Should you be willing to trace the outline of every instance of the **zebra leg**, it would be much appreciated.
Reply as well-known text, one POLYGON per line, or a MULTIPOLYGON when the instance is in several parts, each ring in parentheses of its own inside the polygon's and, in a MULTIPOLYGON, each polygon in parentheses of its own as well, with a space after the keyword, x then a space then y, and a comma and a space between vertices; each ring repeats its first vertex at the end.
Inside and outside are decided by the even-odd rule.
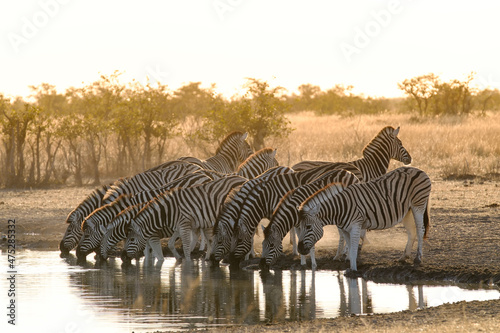
POLYGON ((311 259, 311 267, 314 271, 317 267, 317 264, 315 258, 315 247, 313 246, 310 250, 310 254, 309 252, 311 259))
POLYGON ((369 242, 366 236, 367 231, 366 229, 362 229, 360 234, 361 240, 358 250, 358 252, 360 252, 362 248, 365 243, 369 243, 369 242))
POLYGON ((206 228, 208 229, 203 228, 205 229, 201 229, 202 241, 205 240, 206 248, 206 250, 205 261, 209 261, 212 250, 212 240, 213 232, 212 228, 206 228))
POLYGON ((402 222, 406 230, 408 238, 404 253, 403 254, 399 259, 400 263, 406 261, 406 259, 410 258, 413 245, 417 237, 416 226, 413 216, 413 214, 410 209, 404 218, 402 222))
POLYGON ((149 241, 145 243, 147 244, 146 245, 144 250, 144 254, 145 260, 144 258, 144 263, 150 264, 153 259, 152 253, 151 255, 152 250, 150 246, 149 241))
POLYGON ((344 254, 344 243, 345 241, 344 232, 342 229, 338 228, 339 235, 339 239, 337 252, 333 260, 335 261, 337 260, 341 260, 344 254))
POLYGON ((414 264, 418 265, 422 262, 423 252, 423 247, 424 225, 424 218, 425 206, 422 210, 422 208, 417 208, 417 210, 414 206, 412 209, 413 215, 415 222, 417 237, 418 242, 417 249, 417 254, 414 260, 414 264))
MULTIPOLYGON (((201 238, 200 242, 199 251, 202 251, 207 250, 207 252, 209 251, 208 247, 207 249, 208 243, 206 236, 202 231, 201 234, 201 238)), ((196 245, 196 242, 195 243, 196 245)))
MULTIPOLYGON (((197 228, 196 230, 192 230, 191 233, 190 251, 190 253, 193 252, 196 246, 198 239, 200 236, 199 230, 197 228)), ((201 249, 201 241, 200 243, 200 251, 201 249)), ((202 240, 203 242, 203 238, 202 236, 202 240)))
POLYGON ((158 264, 163 263, 164 259, 160 240, 160 237, 156 236, 154 236, 149 239, 147 243, 151 249, 152 251, 153 260, 154 262, 154 257, 156 257, 158 261, 158 264))
POLYGON ((179 232, 182 243, 182 245, 184 253, 184 257, 187 262, 191 262, 191 251, 192 231, 190 227, 189 228, 190 223, 188 220, 188 223, 182 223, 179 227, 179 232))
POLYGON ((182 258, 175 248, 175 243, 177 239, 178 237, 179 239, 179 233, 177 229, 175 231, 170 238, 168 242, 168 247, 173 254, 174 256, 177 260, 181 260, 182 258))
MULTIPOLYGON (((296 233, 297 235, 296 228, 294 227, 292 227, 290 231, 290 242, 292 245, 292 252, 293 256, 297 256, 299 254, 298 251, 297 240, 296 233)), ((302 263, 302 258, 301 261, 302 263)))
POLYGON ((357 261, 356 263, 357 258, 359 241, 360 241, 361 228, 361 224, 359 223, 354 222, 351 227, 349 232, 348 233, 349 255, 350 263, 350 267, 351 271, 357 271, 357 261))

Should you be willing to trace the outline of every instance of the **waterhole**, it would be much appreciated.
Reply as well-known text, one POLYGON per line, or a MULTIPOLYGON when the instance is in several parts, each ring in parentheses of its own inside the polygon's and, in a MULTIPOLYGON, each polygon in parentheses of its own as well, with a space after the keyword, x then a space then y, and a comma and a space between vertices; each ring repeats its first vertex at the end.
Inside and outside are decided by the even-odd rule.
MULTIPOLYGON (((25 332, 142 332, 178 330, 234 325, 245 325, 281 321, 297 321, 344 316, 394 312, 436 306, 450 302, 498 299, 500 295, 499 289, 482 289, 473 285, 435 285, 425 284, 403 285, 374 283, 360 278, 354 279, 344 276, 343 272, 302 270, 298 271, 271 271, 265 274, 257 270, 243 270, 233 273, 227 266, 213 267, 200 259, 189 264, 177 264, 174 259, 166 258, 161 268, 145 267, 142 263, 123 268, 119 259, 111 259, 102 267, 96 268, 92 259, 84 266, 77 265, 74 257, 62 259, 56 251, 23 251, 16 254, 15 294, 16 314, 16 329, 25 332)), ((6 278, 1 279, 2 299, 6 298, 9 287, 7 257, 4 252, 1 257, 6 278)), ((9 299, 5 299, 1 307, 5 309, 1 326, 10 328, 5 316, 9 299)))

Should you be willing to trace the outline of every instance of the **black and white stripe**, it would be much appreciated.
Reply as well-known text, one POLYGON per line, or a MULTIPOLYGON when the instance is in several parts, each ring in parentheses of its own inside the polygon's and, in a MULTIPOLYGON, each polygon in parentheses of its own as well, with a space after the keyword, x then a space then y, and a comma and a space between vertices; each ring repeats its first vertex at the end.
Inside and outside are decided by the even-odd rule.
MULTIPOLYGON (((386 174, 391 159, 394 159, 407 165, 411 163, 411 156, 404 147, 401 141, 397 136, 399 133, 400 128, 395 129, 391 126, 387 126, 381 130, 363 150, 363 157, 350 163, 356 166, 361 172, 363 177, 359 179, 366 182, 386 174)), ((296 171, 304 170, 328 163, 330 163, 325 161, 302 161, 291 167, 296 171)))
POLYGON ((230 261, 233 263, 240 261, 249 251, 253 243, 253 239, 257 226, 261 219, 266 218, 270 219, 273 212, 279 203, 282 197, 289 191, 301 185, 308 183, 312 181, 326 172, 333 170, 344 169, 361 176, 359 170, 351 164, 343 163, 332 163, 311 169, 277 176, 264 183, 258 184, 249 195, 241 209, 239 217, 235 225, 236 246, 231 250, 230 261))
POLYGON ((103 199, 104 203, 110 203, 117 199, 120 195, 127 194, 133 195, 143 191, 147 191, 161 187, 176 179, 199 170, 201 169, 197 166, 186 162, 178 162, 158 170, 147 172, 143 172, 130 177, 119 180, 114 183, 108 191, 103 199))
POLYGON ((222 141, 216 151, 215 155, 204 161, 198 159, 193 157, 182 157, 178 160, 184 161, 198 165, 204 169, 213 170, 222 173, 234 173, 242 162, 243 163, 253 152, 246 140, 248 136, 248 133, 232 132, 222 141))
POLYGON ((213 240, 213 247, 211 260, 217 262, 223 259, 229 252, 232 246, 234 226, 244 203, 248 195, 257 184, 264 182, 278 175, 293 172, 293 170, 287 167, 282 167, 278 166, 270 169, 257 177, 244 183, 241 187, 233 189, 225 201, 220 213, 217 217, 214 225, 213 240))
POLYGON ((99 248, 103 234, 106 232, 107 225, 121 212, 130 206, 139 205, 143 206, 148 202, 158 196, 172 189, 182 187, 189 187, 205 183, 212 180, 212 179, 202 174, 192 173, 176 179, 161 187, 147 191, 139 192, 132 196, 123 194, 114 201, 97 209, 86 217, 82 224, 82 229, 84 234, 77 248, 77 256, 79 260, 83 260, 89 254, 99 248))
MULTIPOLYGON (((431 182, 426 173, 419 169, 411 167, 402 167, 370 182, 351 185, 345 189, 337 184, 332 184, 317 192, 301 204, 299 208, 300 222, 304 232, 299 238, 299 252, 306 255, 311 248, 323 235, 323 225, 335 225, 342 230, 349 246, 350 269, 356 271, 357 269, 356 261, 360 234, 362 229, 372 230, 389 228, 401 222, 411 210, 415 224, 418 243, 415 263, 420 263, 423 255, 422 247, 429 228, 429 220, 428 207, 431 188, 431 182)), ((403 259, 409 256, 412 244, 407 244, 403 259)))
POLYGON ((60 248, 61 254, 67 255, 78 243, 83 235, 81 228, 81 225, 85 217, 104 204, 103 203, 103 199, 107 192, 111 188, 111 184, 107 185, 104 185, 97 188, 78 205, 74 210, 70 212, 66 220, 68 226, 60 243, 60 248))
POLYGON ((237 169, 236 174, 250 180, 255 178, 260 175, 264 172, 270 169, 279 165, 279 163, 275 158, 277 150, 270 148, 263 148, 253 154, 244 161, 237 169))
MULTIPOLYGON (((348 186, 359 182, 359 179, 351 173, 345 170, 333 170, 322 175, 315 180, 307 184, 298 187, 288 192, 282 199, 273 213, 269 224, 264 230, 264 234, 265 238, 262 244, 262 255, 261 266, 264 264, 268 266, 272 265, 278 257, 283 251, 283 239, 290 231, 293 242, 294 248, 296 247, 295 236, 291 233, 295 228, 299 226, 299 216, 297 207, 310 196, 331 183, 341 183, 348 186)), ((343 251, 343 237, 339 237, 339 244, 336 256, 334 260, 338 259, 343 251)), ((311 260, 311 264, 313 268, 317 267, 314 254, 314 248, 310 250, 311 260)), ((301 254, 301 264, 305 266, 305 256, 301 254)))
MULTIPOLYGON (((246 179, 239 176, 229 176, 224 178, 190 188, 182 188, 171 191, 167 195, 158 197, 146 205, 131 222, 124 250, 129 258, 137 257, 144 249, 147 240, 159 230, 167 226, 173 230, 177 229, 182 240, 185 258, 190 261, 191 233, 197 230, 205 234, 205 238, 210 242, 213 224, 228 193, 235 187, 244 183, 246 179)), ((210 254, 211 244, 208 244, 207 258, 210 254)))

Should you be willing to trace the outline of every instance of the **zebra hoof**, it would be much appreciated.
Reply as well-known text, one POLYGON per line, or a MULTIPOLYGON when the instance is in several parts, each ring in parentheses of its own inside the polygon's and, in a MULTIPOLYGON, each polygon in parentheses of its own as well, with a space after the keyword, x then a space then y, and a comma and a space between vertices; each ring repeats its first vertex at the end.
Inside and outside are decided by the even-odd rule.
POLYGON ((419 266, 421 263, 421 259, 419 258, 415 258, 414 260, 414 264, 415 266, 419 266))

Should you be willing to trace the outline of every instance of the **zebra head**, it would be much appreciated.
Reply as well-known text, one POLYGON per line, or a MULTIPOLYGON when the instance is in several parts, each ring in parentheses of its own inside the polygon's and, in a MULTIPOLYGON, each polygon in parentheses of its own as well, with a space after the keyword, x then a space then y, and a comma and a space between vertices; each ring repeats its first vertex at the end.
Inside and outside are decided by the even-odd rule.
POLYGON ((127 229, 130 224, 130 218, 129 214, 119 214, 113 221, 107 225, 106 230, 102 238, 100 246, 100 251, 101 257, 105 260, 107 259, 110 250, 121 240, 126 239, 127 235, 127 229))
POLYGON ((254 153, 247 141, 248 133, 232 132, 224 139, 222 141, 219 147, 216 152, 216 155, 220 154, 224 154, 228 156, 232 156, 238 163, 238 165, 242 163, 250 156, 254 153))
POLYGON ((136 228, 132 222, 128 229, 127 236, 124 247, 124 253, 128 258, 133 259, 139 259, 144 250, 146 246, 146 240, 143 235, 137 226, 136 228))
POLYGON ((74 209, 67 217, 66 222, 68 225, 62 240, 60 243, 60 248, 61 254, 66 255, 74 248, 75 248, 83 235, 81 228, 81 224, 84 218, 79 210, 74 209))
POLYGON ((283 249, 282 240, 278 237, 276 232, 274 230, 274 224, 270 223, 266 228, 262 227, 264 234, 264 240, 262 244, 262 250, 261 261, 259 266, 264 269, 267 268, 275 263, 277 258, 282 255, 283 249))
POLYGON ((391 146, 391 158, 401 162, 407 165, 411 163, 412 159, 410 155, 403 145, 401 141, 397 136, 400 130, 400 127, 394 129, 391 134, 390 137, 392 139, 391 146))
POLYGON ((232 248, 233 230, 230 226, 235 224, 233 223, 227 223, 221 220, 217 222, 214 228, 213 241, 213 248, 211 258, 211 262, 220 262, 230 250, 232 248))
POLYGON ((234 227, 234 234, 232 247, 230 257, 230 263, 239 263, 251 249, 251 247, 253 240, 253 233, 249 232, 245 222, 240 220, 234 227))
POLYGON ((304 204, 303 204, 297 208, 299 212, 299 235, 298 252, 303 255, 307 255, 310 251, 317 241, 323 237, 323 224, 317 215, 321 207, 313 201, 310 201, 304 204))
POLYGON ((76 253, 79 260, 84 260, 91 252, 96 251, 99 247, 102 237, 106 230, 105 226, 97 220, 92 216, 87 217, 82 224, 83 237, 78 245, 76 253))

